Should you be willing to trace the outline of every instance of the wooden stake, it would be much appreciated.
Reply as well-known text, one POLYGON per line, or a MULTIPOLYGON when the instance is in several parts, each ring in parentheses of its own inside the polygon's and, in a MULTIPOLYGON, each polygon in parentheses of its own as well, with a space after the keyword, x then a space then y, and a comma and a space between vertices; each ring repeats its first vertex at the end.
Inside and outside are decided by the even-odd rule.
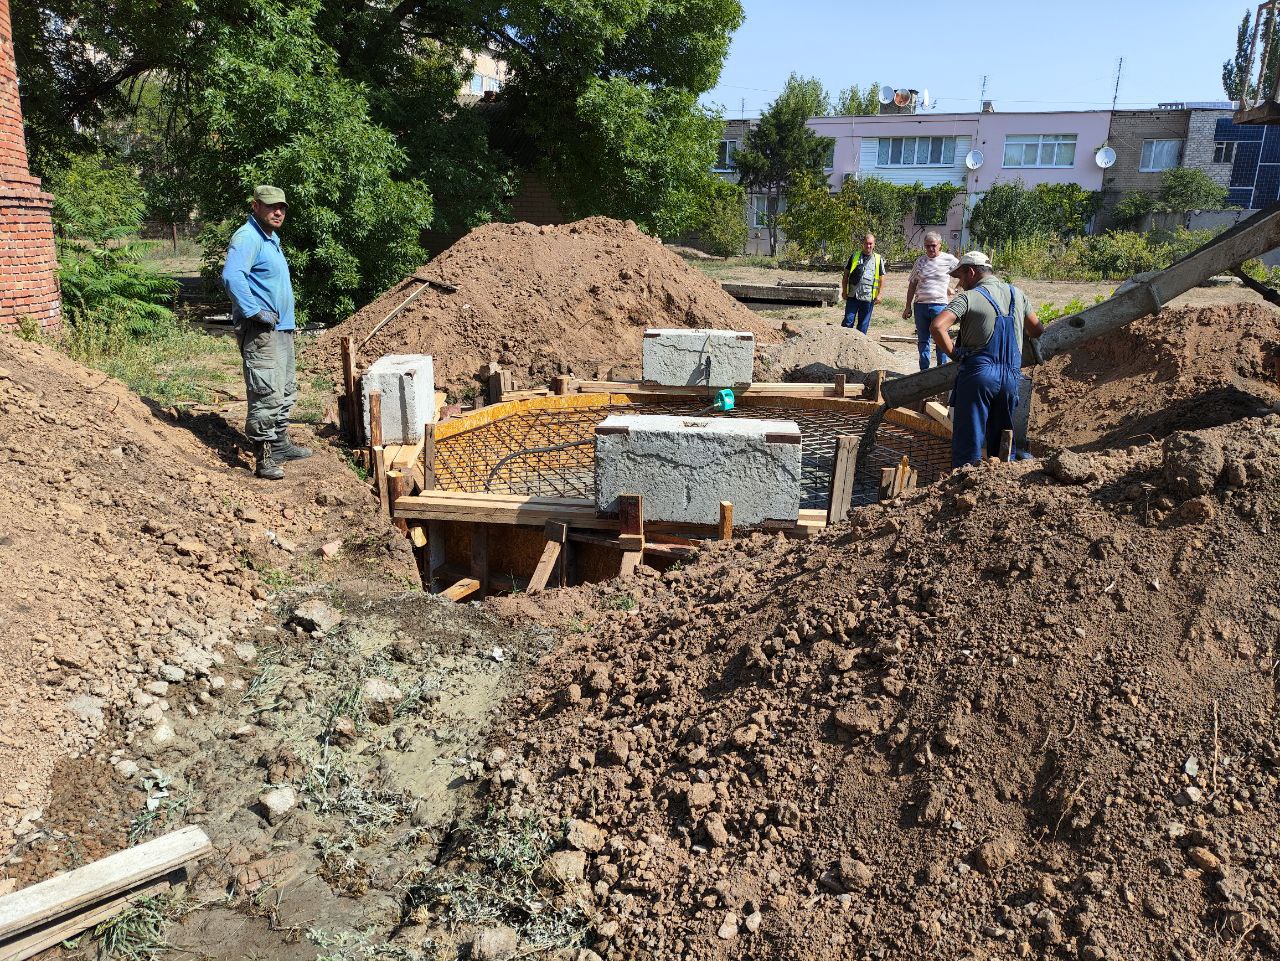
POLYGON ((883 370, 878 370, 871 373, 866 382, 865 389, 867 397, 876 403, 884 403, 883 386, 886 372, 883 370))
POLYGON ((852 505, 857 458, 859 449, 859 437, 851 435, 837 437, 836 453, 833 465, 827 520, 828 526, 846 521, 852 505))
POLYGON ((895 469, 894 479, 891 491, 891 497, 895 497, 903 491, 911 471, 908 456, 904 454, 899 464, 895 469))
POLYGON ((567 395, 570 391, 571 378, 567 375, 557 375, 553 380, 553 393, 556 395, 567 395))
POLYGON ((423 489, 427 491, 436 489, 435 456, 436 439, 435 437, 436 427, 435 423, 425 424, 422 454, 423 476, 423 489))
POLYGON ((719 522, 718 535, 720 540, 731 540, 733 536, 733 506, 732 502, 722 500, 719 504, 719 522))
POLYGON ((1013 460, 1014 440, 1013 430, 1006 430, 1002 432, 998 458, 1002 461, 1009 461, 1013 460))
MULTIPOLYGON (((368 403, 370 420, 368 434, 368 444, 370 451, 370 464, 377 463, 376 451, 383 446, 381 406, 381 396, 379 391, 372 391, 369 396, 368 403)), ((382 477, 375 477, 375 482, 380 485, 382 477)))
POLYGON ((542 554, 528 585, 528 593, 538 593, 546 588, 552 574, 559 566, 562 549, 568 538, 568 526, 562 522, 548 521, 545 527, 547 541, 542 554))
POLYGON ((341 340, 343 379, 347 419, 347 437, 351 447, 358 446, 360 434, 359 407, 355 394, 356 382, 353 338, 345 335, 341 340))
POLYGON ((841 372, 835 374, 834 383, 835 396, 841 398, 846 397, 847 381, 847 375, 841 372))
POLYGON ((620 529, 619 539, 625 551, 643 551, 644 542, 643 501, 642 495, 622 494, 618 498, 620 529))
POLYGON ((402 471, 396 470, 388 470, 384 476, 390 515, 396 527, 403 533, 408 533, 408 521, 396 517, 395 506, 397 499, 407 495, 407 479, 402 471))
POLYGON ((880 482, 878 490, 878 500, 883 501, 890 499, 893 495, 893 488, 896 475, 896 468, 892 467, 886 467, 882 469, 880 482))
POLYGON ((482 596, 486 593, 488 578, 488 530, 487 525, 480 523, 472 523, 471 528, 471 556, 470 561, 471 577, 479 583, 479 592, 482 596))

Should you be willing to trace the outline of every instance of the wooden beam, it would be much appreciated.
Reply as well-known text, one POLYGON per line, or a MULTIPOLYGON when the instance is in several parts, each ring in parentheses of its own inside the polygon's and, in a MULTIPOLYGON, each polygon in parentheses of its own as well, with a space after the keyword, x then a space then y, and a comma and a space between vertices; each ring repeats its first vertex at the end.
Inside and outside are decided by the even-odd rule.
POLYGON ((553 572, 558 566, 562 549, 568 537, 568 526, 562 522, 556 521, 548 521, 545 526, 547 542, 529 583, 528 588, 529 593, 538 593, 546 588, 553 572))
POLYGON ((893 488, 896 475, 896 468, 892 467, 886 467, 881 470, 881 476, 878 491, 878 499, 881 501, 889 500, 893 495, 893 488))
POLYGON ((630 550, 622 552, 619 568, 619 577, 626 577, 634 574, 642 562, 644 554, 644 550, 630 550))
POLYGON ((167 889, 169 876, 194 864, 213 851, 208 836, 199 827, 187 827, 22 889, 0 898, 0 959, 25 959, 114 915, 139 898, 167 889))
POLYGON ((827 520, 828 525, 845 522, 851 508, 854 490, 857 457, 859 449, 859 437, 852 435, 842 435, 837 438, 836 452, 833 466, 827 520))
POLYGON ((886 374, 885 370, 878 370, 872 372, 868 377, 864 386, 864 395, 873 402, 879 404, 884 402, 883 388, 886 374))
POLYGON ((847 382, 847 376, 844 372, 835 373, 833 389, 835 396, 842 398, 846 396, 847 382))
POLYGON ((618 496, 619 538, 624 550, 639 551, 643 549, 644 541, 643 496, 636 494, 622 494, 618 496))
POLYGON ((349 446, 354 447, 358 445, 361 430, 359 405, 355 391, 356 386, 353 337, 344 335, 340 340, 344 391, 347 419, 346 429, 349 446))
POLYGON ((924 405, 924 413, 938 423, 945 427, 950 431, 952 426, 947 407, 935 401, 927 401, 924 405))
POLYGON ((450 587, 442 591, 440 595, 448 600, 456 602, 461 600, 480 590, 480 582, 473 578, 462 578, 450 587))
POLYGON ((733 536, 733 506, 732 502, 722 500, 719 504, 719 522, 718 535, 720 540, 731 540, 733 536))
POLYGON ((570 393, 571 377, 567 375, 557 375, 553 380, 553 393, 556 395, 566 395, 570 393))
POLYGON ((488 525, 476 523, 470 526, 470 567, 471 577, 477 581, 480 586, 479 590, 482 596, 486 592, 488 581, 489 568, 488 557, 488 525))

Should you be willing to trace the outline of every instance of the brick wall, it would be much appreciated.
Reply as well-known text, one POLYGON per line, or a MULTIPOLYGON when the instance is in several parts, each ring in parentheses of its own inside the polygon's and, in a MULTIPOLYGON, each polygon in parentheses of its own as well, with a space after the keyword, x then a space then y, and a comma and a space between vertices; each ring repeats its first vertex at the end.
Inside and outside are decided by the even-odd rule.
POLYGON ((52 197, 40 189, 40 181, 29 174, 20 104, 8 0, 0 0, 0 329, 15 326, 29 316, 44 329, 58 327, 61 318, 60 299, 51 215, 52 197))
POLYGON ((1183 167, 1202 169, 1216 182, 1225 187, 1230 187, 1232 162, 1214 163, 1217 122, 1220 118, 1231 118, 1233 114, 1231 110, 1193 110, 1190 115, 1186 148, 1184 154, 1183 167))

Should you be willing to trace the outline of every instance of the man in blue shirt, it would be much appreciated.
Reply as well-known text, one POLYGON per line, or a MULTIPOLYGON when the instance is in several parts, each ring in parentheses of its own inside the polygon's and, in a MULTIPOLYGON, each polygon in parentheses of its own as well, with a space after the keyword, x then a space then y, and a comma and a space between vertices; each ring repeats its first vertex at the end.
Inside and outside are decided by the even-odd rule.
POLYGON ((282 462, 307 457, 313 452, 290 442, 287 433, 288 417, 297 397, 294 339, 295 329, 294 295, 288 266, 277 234, 285 219, 288 205, 283 190, 265 184, 254 189, 251 218, 232 236, 221 280, 232 304, 232 314, 242 358, 248 405, 245 433, 255 446, 256 476, 272 480, 283 479, 282 462))

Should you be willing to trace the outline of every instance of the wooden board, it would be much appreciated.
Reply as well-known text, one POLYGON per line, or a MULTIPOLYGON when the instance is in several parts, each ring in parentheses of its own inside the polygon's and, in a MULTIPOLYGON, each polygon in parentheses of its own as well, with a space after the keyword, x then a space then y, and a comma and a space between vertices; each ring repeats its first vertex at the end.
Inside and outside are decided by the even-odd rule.
POLYGON ((116 916, 143 899, 160 895, 168 891, 173 883, 169 878, 182 879, 182 868, 164 878, 141 884, 125 893, 88 906, 73 914, 59 918, 17 935, 13 939, 0 941, 0 961, 24 961, 116 916))
POLYGON ((561 553, 568 536, 568 528, 563 522, 549 521, 546 525, 547 543, 527 587, 530 593, 536 593, 546 588, 553 572, 560 566, 561 553))
POLYGON ((472 578, 462 578, 450 587, 441 592, 440 596, 452 601, 459 601, 480 590, 480 582, 472 578))
POLYGON ((100 913, 109 901, 120 900, 118 910, 126 906, 123 895, 192 864, 211 853, 212 845, 204 831, 197 827, 187 827, 38 883, 0 898, 0 958, 29 957, 13 947, 21 938, 29 942, 38 929, 59 926, 59 941, 116 913, 100 913), (73 917, 86 911, 96 917, 77 928, 72 921, 73 917))
POLYGON ((573 527, 607 530, 618 530, 618 519, 598 517, 594 500, 570 498, 540 498, 503 495, 481 495, 434 491, 397 499, 394 516, 407 520, 433 520, 468 521, 491 524, 542 526, 549 520, 561 520, 573 527))
POLYGON ((859 451, 860 438, 852 435, 843 435, 838 437, 826 520, 828 524, 842 523, 847 517, 851 508, 854 489, 857 456, 859 451))
POLYGON ((938 423, 946 428, 949 433, 952 429, 952 424, 948 414, 948 408, 945 406, 935 401, 927 401, 924 406, 924 413, 938 423))

